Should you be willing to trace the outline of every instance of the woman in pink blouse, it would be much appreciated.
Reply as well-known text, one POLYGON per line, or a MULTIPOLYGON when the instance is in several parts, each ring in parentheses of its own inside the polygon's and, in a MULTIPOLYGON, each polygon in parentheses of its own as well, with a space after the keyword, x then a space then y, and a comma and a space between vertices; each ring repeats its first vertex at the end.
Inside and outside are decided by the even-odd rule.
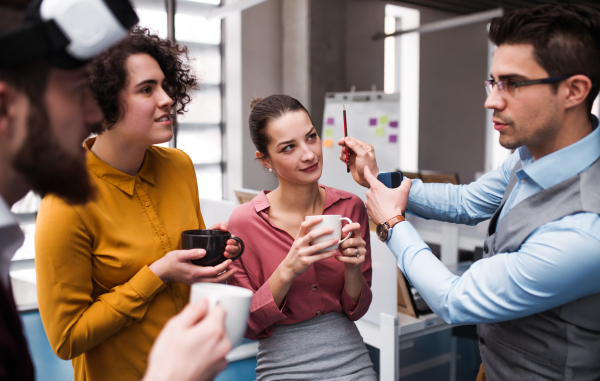
POLYGON ((306 109, 294 98, 284 95, 274 95, 253 102, 249 120, 251 138, 257 149, 256 156, 262 165, 278 177, 279 185, 273 192, 264 191, 249 202, 236 208, 229 221, 230 231, 246 243, 245 255, 231 265, 239 270, 227 283, 254 290, 246 337, 259 341, 258 365, 256 371, 258 380, 302 379, 348 381, 377 379, 365 345, 354 323, 367 312, 372 299, 370 287, 372 271, 371 267, 368 220, 364 204, 359 197, 344 191, 317 184, 322 172, 322 144, 306 109), (309 245, 316 237, 333 232, 326 228, 308 232, 320 219, 304 222, 306 215, 341 215, 355 222, 343 227, 342 237, 352 231, 352 237, 341 244, 338 250, 317 254, 321 250, 337 242, 335 238, 321 244, 309 245))

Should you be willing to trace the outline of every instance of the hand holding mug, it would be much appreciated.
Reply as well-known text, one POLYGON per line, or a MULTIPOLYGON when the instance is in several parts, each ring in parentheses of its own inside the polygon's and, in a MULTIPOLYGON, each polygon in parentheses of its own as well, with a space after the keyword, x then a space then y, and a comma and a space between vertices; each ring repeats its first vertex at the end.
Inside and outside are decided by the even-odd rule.
POLYGON ((310 243, 319 237, 335 232, 333 228, 323 228, 310 231, 308 230, 321 222, 322 218, 319 216, 318 218, 307 220, 301 223, 299 231, 293 244, 288 254, 281 264, 288 279, 292 280, 307 271, 310 266, 315 263, 324 259, 332 257, 337 251, 336 248, 320 254, 320 252, 338 242, 340 238, 331 238, 323 242, 311 246, 310 243))
POLYGON ((149 267, 164 283, 175 282, 191 285, 198 282, 223 283, 232 277, 238 269, 227 269, 231 262, 231 258, 213 267, 206 267, 198 266, 192 263, 193 260, 199 260, 206 255, 205 249, 192 249, 190 250, 177 250, 169 252, 162 258, 152 263, 149 267))
POLYGON ((240 344, 246 331, 252 298, 254 294, 251 290, 244 288, 231 285, 221 284, 198 283, 191 286, 190 303, 195 303, 200 300, 207 300, 209 304, 208 307, 209 311, 218 308, 222 308, 226 311, 225 324, 226 333, 233 347, 240 344))
POLYGON ((332 238, 342 239, 335 244, 320 251, 320 252, 324 252, 332 250, 337 250, 341 243, 345 242, 350 237, 351 233, 349 230, 343 239, 341 235, 342 229, 342 221, 348 222, 348 224, 353 224, 352 220, 346 217, 342 217, 341 215, 317 215, 313 216, 305 216, 305 222, 319 218, 320 222, 310 228, 309 231, 325 228, 329 228, 333 229, 333 232, 329 234, 323 235, 311 241, 310 244, 313 245, 324 242, 332 238))
MULTIPOLYGON (((227 244, 224 255, 226 258, 231 259, 237 258, 240 254, 241 246, 237 240, 233 239, 228 239, 227 244)), ((216 223, 209 228, 215 230, 228 231, 228 222, 223 221, 216 223)))
POLYGON ((217 307, 208 313, 209 306, 207 300, 202 300, 195 303, 190 303, 177 315, 169 320, 156 340, 149 355, 147 372, 142 381, 168 381, 172 380, 191 381, 210 381, 228 365, 225 357, 232 347, 231 343, 227 336, 224 323, 226 318, 224 309, 217 307))
POLYGON ((346 236, 349 232, 351 234, 350 238, 341 243, 339 247, 339 250, 342 255, 335 256, 336 259, 344 264, 347 269, 358 268, 365 261, 366 249, 366 243, 362 237, 361 232, 361 227, 359 223, 353 222, 353 223, 346 225, 342 228, 342 236, 346 236))
POLYGON ((181 245, 184 250, 195 249, 201 249, 205 250, 205 255, 200 258, 192 260, 192 263, 199 266, 215 266, 227 260, 235 260, 243 254, 244 248, 244 244, 241 238, 232 236, 231 232, 213 229, 195 229, 182 232, 181 237, 181 245), (240 245, 239 249, 236 256, 227 259, 226 254, 231 254, 231 252, 228 253, 226 249, 231 241, 233 241, 240 245))

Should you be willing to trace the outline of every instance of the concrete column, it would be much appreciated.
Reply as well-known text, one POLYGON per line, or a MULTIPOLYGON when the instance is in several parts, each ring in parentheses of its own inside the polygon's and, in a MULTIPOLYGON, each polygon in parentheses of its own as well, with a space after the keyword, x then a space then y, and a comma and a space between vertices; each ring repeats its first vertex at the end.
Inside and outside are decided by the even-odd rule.
POLYGON ((314 125, 319 133, 321 133, 323 117, 325 96, 325 92, 338 92, 350 90, 345 86, 346 70, 345 62, 346 46, 346 0, 311 0, 310 9, 310 105, 306 105, 310 111, 314 125))
POLYGON ((310 0, 282 0, 282 28, 283 40, 282 44, 283 58, 283 76, 282 87, 283 93, 287 94, 296 98, 310 111, 310 32, 310 0))
POLYGON ((242 104, 240 113, 243 125, 241 136, 243 143, 241 148, 243 160, 242 166, 243 172, 243 187, 258 190, 273 190, 279 185, 276 176, 266 171, 255 158, 256 149, 250 138, 249 129, 247 120, 249 115, 251 101, 255 98, 262 98, 282 92, 282 22, 281 18, 282 10, 282 0, 269 0, 243 11, 242 16, 241 38, 242 42, 242 74, 241 78, 242 88, 241 96, 242 104))

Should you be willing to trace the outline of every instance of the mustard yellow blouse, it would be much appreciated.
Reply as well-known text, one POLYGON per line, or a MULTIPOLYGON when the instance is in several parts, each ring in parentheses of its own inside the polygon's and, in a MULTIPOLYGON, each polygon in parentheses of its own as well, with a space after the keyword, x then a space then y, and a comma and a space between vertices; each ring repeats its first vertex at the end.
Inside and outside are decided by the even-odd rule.
POLYGON ((170 251, 180 249, 180 234, 183 230, 205 228, 201 215, 195 171, 190 158, 180 150, 157 147, 147 149, 140 173, 136 176, 130 176, 113 168, 96 157, 89 149, 95 141, 91 138, 86 143, 88 171, 98 190, 96 200, 83 206, 70 206, 57 197, 49 196, 42 201, 36 222, 36 264, 39 311, 52 348, 60 358, 73 360, 76 381, 140 380, 146 369, 148 355, 153 342, 168 319, 178 313, 189 300, 189 287, 178 283, 165 284, 147 267, 170 251))

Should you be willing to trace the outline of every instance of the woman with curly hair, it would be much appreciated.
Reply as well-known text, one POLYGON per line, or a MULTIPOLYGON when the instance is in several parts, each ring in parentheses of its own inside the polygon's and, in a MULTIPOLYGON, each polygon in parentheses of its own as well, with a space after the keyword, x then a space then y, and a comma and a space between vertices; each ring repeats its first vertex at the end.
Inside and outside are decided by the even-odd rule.
MULTIPOLYGON (((148 354, 157 335, 169 318, 181 311, 189 299, 190 285, 195 282, 224 282, 236 272, 228 269, 231 259, 215 267, 200 267, 189 262, 205 255, 204 250, 178 250, 181 232, 190 229, 205 228, 200 209, 195 170, 190 158, 180 150, 154 146, 171 140, 174 113, 183 113, 197 82, 187 63, 187 49, 159 38, 142 29, 135 29, 128 38, 97 57, 92 63, 91 89, 106 117, 102 124, 91 128, 98 135, 85 141, 88 173, 97 190, 95 200, 83 205, 70 205, 60 198, 48 195, 41 204, 36 225, 36 262, 39 310, 50 343, 59 358, 73 360, 76 380, 140 380, 146 369, 148 354)), ((228 257, 234 257, 240 249, 231 239, 227 245, 228 257)), ((227 230, 226 222, 213 227, 227 230)))

